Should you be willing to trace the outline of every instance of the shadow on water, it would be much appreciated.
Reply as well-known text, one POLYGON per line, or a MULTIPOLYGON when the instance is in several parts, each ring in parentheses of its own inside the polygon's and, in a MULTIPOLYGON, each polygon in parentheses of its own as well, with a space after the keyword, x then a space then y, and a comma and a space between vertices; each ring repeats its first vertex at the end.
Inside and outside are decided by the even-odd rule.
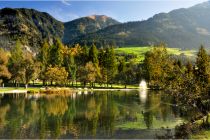
POLYGON ((95 91, 94 93, 86 92, 80 92, 71 94, 57 95, 49 95, 43 96, 37 95, 19 96, 17 99, 10 95, 6 95, 0 98, 0 138, 153 138, 162 137, 173 138, 175 126, 186 121, 187 116, 181 116, 181 113, 178 107, 173 104, 173 100, 169 97, 160 92, 155 91, 137 90, 131 91, 95 91))

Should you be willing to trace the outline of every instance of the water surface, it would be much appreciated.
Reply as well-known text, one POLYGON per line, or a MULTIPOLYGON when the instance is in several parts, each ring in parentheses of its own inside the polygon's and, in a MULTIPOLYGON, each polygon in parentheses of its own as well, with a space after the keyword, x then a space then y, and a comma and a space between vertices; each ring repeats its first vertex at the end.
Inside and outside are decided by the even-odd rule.
POLYGON ((171 97, 163 93, 155 91, 147 91, 149 92, 134 90, 132 91, 107 91, 81 92, 72 94, 58 95, 49 95, 43 96, 31 95, 23 96, 5 95, 0 97, 0 138, 157 138, 161 136, 173 137, 174 133, 174 127, 182 122, 186 121, 187 116, 183 116, 178 106, 174 105, 171 97))

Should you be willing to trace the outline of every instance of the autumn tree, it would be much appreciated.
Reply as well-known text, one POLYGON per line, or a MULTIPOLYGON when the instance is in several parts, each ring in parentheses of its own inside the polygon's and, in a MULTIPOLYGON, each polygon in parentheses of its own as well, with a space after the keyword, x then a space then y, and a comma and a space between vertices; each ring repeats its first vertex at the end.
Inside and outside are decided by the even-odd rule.
POLYGON ((68 76, 68 72, 64 69, 66 68, 62 67, 54 66, 55 67, 49 66, 51 67, 48 67, 45 75, 46 75, 47 80, 51 82, 51 86, 53 82, 57 82, 55 83, 60 84, 62 85, 66 83, 68 76))
POLYGON ((0 83, 4 82, 6 80, 11 78, 11 74, 8 69, 7 66, 9 57, 8 59, 8 53, 1 48, 0 51, 0 83))
POLYGON ((86 73, 87 74, 86 77, 86 81, 93 85, 93 82, 95 82, 97 75, 97 69, 92 62, 88 62, 85 67, 86 73))
POLYGON ((165 44, 161 44, 157 46, 156 46, 150 51, 145 54, 145 58, 144 62, 146 81, 147 79, 149 83, 154 86, 162 88, 164 87, 166 82, 169 77, 169 74, 172 68, 172 64, 170 60, 170 58, 168 54, 166 49, 165 44))

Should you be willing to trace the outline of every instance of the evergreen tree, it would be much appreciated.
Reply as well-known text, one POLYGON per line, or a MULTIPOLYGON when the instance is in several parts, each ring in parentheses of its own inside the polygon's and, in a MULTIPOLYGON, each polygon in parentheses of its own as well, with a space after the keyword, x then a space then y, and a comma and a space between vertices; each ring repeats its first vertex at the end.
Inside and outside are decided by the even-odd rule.
POLYGON ((38 56, 38 60, 40 63, 40 68, 41 66, 40 70, 41 70, 39 78, 43 80, 43 86, 45 83, 46 78, 45 74, 48 66, 49 66, 50 60, 50 47, 47 41, 45 41, 40 49, 38 56))
POLYGON ((203 46, 201 46, 197 55, 196 64, 197 67, 196 72, 196 76, 198 84, 202 86, 201 87, 205 88, 208 85, 210 76, 209 67, 210 69, 209 57, 206 51, 203 46))
POLYGON ((109 83, 113 82, 114 78, 117 73, 117 63, 115 55, 114 48, 106 48, 106 50, 103 56, 102 64, 103 66, 102 65, 103 69, 103 74, 105 75, 106 79, 107 87, 109 83))
POLYGON ((90 49, 89 52, 89 61, 91 61, 94 65, 98 65, 99 61, 98 60, 98 51, 95 45, 93 44, 90 49))
POLYGON ((56 65, 60 67, 61 65, 62 67, 63 61, 63 51, 64 47, 60 40, 58 39, 56 39, 55 42, 55 44, 51 46, 50 53, 50 63, 52 66, 56 66, 56 65))

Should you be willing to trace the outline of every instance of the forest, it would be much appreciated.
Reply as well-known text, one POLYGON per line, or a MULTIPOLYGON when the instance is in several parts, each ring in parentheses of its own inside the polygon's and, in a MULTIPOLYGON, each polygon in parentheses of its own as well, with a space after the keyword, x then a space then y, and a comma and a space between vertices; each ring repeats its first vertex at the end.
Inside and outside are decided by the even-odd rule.
POLYGON ((50 43, 46 40, 40 48, 37 54, 30 53, 24 49, 20 41, 16 41, 16 46, 9 51, 0 49, 0 72, 1 86, 6 87, 11 86, 16 87, 25 86, 26 89, 29 86, 35 86, 34 84, 38 82, 39 86, 50 87, 79 87, 77 84, 80 83, 80 87, 87 88, 95 88, 96 84, 100 86, 100 88, 112 88, 113 84, 123 85, 125 89, 129 85, 138 85, 141 80, 144 79, 151 90, 164 90, 166 95, 169 94, 173 96, 176 105, 181 106, 181 110, 184 112, 188 112, 191 108, 197 108, 199 111, 192 117, 192 121, 200 119, 206 115, 201 126, 189 125, 190 122, 179 127, 181 134, 178 136, 185 136, 200 128, 209 127, 209 122, 210 96, 209 92, 210 84, 210 57, 202 44, 197 53, 195 61, 184 57, 175 57, 167 52, 167 46, 163 43, 154 46, 144 54, 144 60, 137 62, 127 58, 127 55, 117 55, 113 45, 98 49, 94 44, 90 46, 81 46, 78 44, 72 47, 68 47, 62 44, 59 39, 56 39, 50 43))

